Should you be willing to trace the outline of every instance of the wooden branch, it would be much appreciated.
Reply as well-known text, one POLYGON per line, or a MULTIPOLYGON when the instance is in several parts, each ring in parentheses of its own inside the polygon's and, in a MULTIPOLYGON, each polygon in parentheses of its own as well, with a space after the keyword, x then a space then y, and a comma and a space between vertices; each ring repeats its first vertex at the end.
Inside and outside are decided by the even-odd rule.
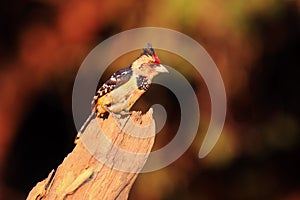
POLYGON ((27 198, 28 200, 45 199, 127 199, 130 190, 138 174, 144 165, 153 146, 155 133, 155 125, 152 116, 152 110, 149 110, 144 116, 139 112, 135 112, 128 118, 117 120, 111 116, 107 120, 93 119, 88 126, 74 149, 64 160, 55 173, 52 171, 46 179, 39 183, 32 189, 27 198))

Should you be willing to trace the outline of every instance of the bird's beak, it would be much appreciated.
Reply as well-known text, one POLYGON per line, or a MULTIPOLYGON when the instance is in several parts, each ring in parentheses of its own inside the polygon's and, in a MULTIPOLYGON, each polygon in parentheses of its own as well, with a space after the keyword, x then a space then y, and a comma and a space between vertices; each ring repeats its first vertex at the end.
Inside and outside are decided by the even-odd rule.
POLYGON ((168 73, 168 71, 165 66, 164 66, 161 64, 160 64, 156 66, 156 71, 160 73, 168 73))

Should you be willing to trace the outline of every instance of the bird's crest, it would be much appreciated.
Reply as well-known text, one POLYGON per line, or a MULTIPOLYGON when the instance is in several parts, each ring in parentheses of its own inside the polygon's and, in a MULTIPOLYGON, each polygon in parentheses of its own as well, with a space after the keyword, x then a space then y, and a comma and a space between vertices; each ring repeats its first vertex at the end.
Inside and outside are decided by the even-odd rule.
POLYGON ((147 55, 154 56, 155 54, 154 50, 151 44, 149 43, 148 43, 146 48, 144 48, 142 53, 140 54, 143 55, 147 55))
POLYGON ((147 55, 145 56, 150 56, 154 58, 154 63, 160 64, 160 60, 157 55, 156 55, 154 50, 151 44, 149 43, 147 43, 147 47, 143 49, 143 51, 140 56, 147 55))

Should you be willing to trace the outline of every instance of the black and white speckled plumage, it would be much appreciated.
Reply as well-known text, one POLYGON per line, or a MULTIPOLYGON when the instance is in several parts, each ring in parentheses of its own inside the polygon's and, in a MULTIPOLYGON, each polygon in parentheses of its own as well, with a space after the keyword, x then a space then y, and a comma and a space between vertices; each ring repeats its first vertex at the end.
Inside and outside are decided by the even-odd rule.
POLYGON ((130 66, 126 68, 123 68, 113 74, 110 78, 110 79, 105 82, 98 90, 95 96, 94 97, 94 101, 95 101, 99 98, 117 88, 128 81, 132 75, 133 71, 131 66, 130 66))
POLYGON ((148 90, 151 84, 151 82, 146 78, 148 77, 144 76, 141 75, 136 78, 137 80, 137 84, 139 89, 142 90, 146 90, 144 91, 148 90))

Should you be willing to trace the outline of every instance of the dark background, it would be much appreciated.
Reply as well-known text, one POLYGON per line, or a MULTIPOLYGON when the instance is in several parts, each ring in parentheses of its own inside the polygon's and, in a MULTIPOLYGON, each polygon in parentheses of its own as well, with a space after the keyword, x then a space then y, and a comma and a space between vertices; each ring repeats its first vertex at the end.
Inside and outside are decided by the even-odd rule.
MULTIPOLYGON (((226 90, 228 103, 228 112, 223 132, 217 144, 209 155, 203 159, 198 159, 197 155, 201 142, 209 123, 210 113, 210 100, 205 84, 199 75, 196 75, 187 61, 166 52, 157 51, 162 61, 180 71, 190 82, 199 97, 201 113, 201 121, 198 135, 193 144, 183 156, 171 165, 158 171, 140 175, 131 191, 130 199, 278 199, 290 200, 300 199, 300 136, 299 56, 300 44, 300 2, 291 0, 277 1, 273 0, 244 2, 236 0, 188 1, 177 0, 147 1, 130 0, 121 2, 88 0, 53 1, 13 1, 1 1, 0 11, 0 199, 24 199, 35 184, 47 177, 48 173, 57 167, 74 146, 73 141, 76 134, 72 116, 72 88, 78 68, 91 49, 108 37, 125 30, 146 26, 156 26, 174 29, 188 35, 200 43, 209 53, 217 65, 223 78, 226 90)), ((155 85, 137 103, 136 108, 146 110, 154 103, 162 103, 170 115, 164 128, 158 135, 154 149, 160 148, 170 141, 176 132, 178 120, 178 103, 170 91, 155 85)), ((115 69, 125 67, 132 61, 126 58, 113 64, 115 69)), ((115 70, 111 68, 101 80, 104 81, 115 70)))

